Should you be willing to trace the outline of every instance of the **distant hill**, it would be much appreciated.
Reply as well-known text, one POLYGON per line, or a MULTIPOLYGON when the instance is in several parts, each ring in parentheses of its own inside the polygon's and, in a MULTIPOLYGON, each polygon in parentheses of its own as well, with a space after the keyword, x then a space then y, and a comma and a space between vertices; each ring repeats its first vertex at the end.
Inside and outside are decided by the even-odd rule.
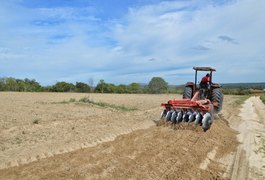
POLYGON ((249 88, 253 88, 260 87, 264 89, 265 87, 265 82, 260 82, 258 83, 230 83, 220 84, 224 87, 238 87, 249 88))
MULTIPOLYGON (((265 89, 265 82, 259 82, 257 83, 221 83, 222 87, 227 88, 254 88, 265 89)), ((181 85, 169 85, 169 87, 174 88, 174 87, 178 88, 182 88, 186 85, 183 84, 181 85)))

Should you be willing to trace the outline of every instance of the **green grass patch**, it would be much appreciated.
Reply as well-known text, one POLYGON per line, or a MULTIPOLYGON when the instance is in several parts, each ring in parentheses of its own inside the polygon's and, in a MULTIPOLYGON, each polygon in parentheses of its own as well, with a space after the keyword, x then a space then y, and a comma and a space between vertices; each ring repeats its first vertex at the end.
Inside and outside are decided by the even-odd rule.
POLYGON ((85 98, 82 98, 78 101, 82 103, 86 103, 89 104, 94 105, 105 108, 110 108, 120 111, 132 111, 137 110, 137 108, 125 107, 127 106, 121 105, 121 106, 119 105, 111 104, 103 102, 96 102, 92 100, 88 97, 83 97, 85 98))
POLYGON ((265 105, 265 95, 261 95, 260 98, 265 105))
POLYGON ((57 102, 51 102, 51 104, 67 104, 72 103, 68 100, 69 101, 64 100, 63 101, 57 102))
POLYGON ((69 102, 76 102, 75 98, 70 98, 69 102))
POLYGON ((260 141, 259 145, 260 143, 259 148, 254 152, 258 153, 258 152, 263 154, 263 157, 265 157, 265 139, 263 136, 260 140, 260 141))
POLYGON ((21 144, 22 143, 22 139, 21 139, 18 137, 16 137, 15 140, 16 144, 21 144))
POLYGON ((39 124, 40 119, 35 119, 31 122, 34 124, 39 124))
POLYGON ((64 100, 60 102, 53 102, 50 104, 67 104, 71 103, 76 102, 76 99, 75 98, 71 98, 68 100, 64 100))
POLYGON ((247 95, 242 95, 235 97, 237 98, 234 102, 233 104, 235 105, 239 105, 243 104, 245 100, 246 100, 251 96, 247 95))

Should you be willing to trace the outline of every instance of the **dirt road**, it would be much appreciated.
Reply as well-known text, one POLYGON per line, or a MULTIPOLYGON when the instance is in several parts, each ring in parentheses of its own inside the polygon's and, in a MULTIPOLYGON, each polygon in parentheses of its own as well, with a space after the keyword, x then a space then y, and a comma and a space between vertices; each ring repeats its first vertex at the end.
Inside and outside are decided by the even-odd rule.
POLYGON ((265 179, 265 160, 264 155, 259 150, 262 146, 263 141, 265 136, 265 106, 258 97, 252 97, 247 99, 243 105, 240 111, 239 115, 241 119, 238 123, 233 126, 239 133, 237 136, 240 143, 241 143, 238 147, 235 157, 233 166, 231 179, 237 180, 250 179, 258 179, 262 180, 265 179))
MULTIPOLYGON (((81 94, 59 94, 51 98, 50 94, 44 94, 34 97, 35 99, 27 103, 27 108, 20 107, 26 115, 32 110, 34 115, 42 118, 38 125, 24 121, 18 123, 14 120, 5 124, 1 133, 1 153, 0 160, 7 163, 10 158, 14 164, 4 163, 5 167, 0 170, 0 179, 220 179, 261 178, 260 172, 254 167, 261 167, 256 165, 257 160, 253 153, 252 140, 245 141, 249 135, 249 131, 245 127, 250 128, 259 140, 264 136, 261 132, 258 136, 254 133, 262 129, 255 130, 256 125, 248 124, 250 119, 243 119, 247 117, 254 121, 259 118, 259 122, 263 120, 264 105, 259 102, 257 98, 249 98, 241 109, 237 101, 242 97, 230 96, 225 96, 223 113, 217 117, 210 131, 204 132, 198 127, 183 125, 175 130, 166 126, 156 126, 153 122, 159 115, 162 109, 156 105, 171 98, 170 95, 155 96, 143 95, 94 95, 93 98, 98 101, 111 102, 133 107, 137 105, 140 109, 128 112, 122 112, 91 106, 72 103, 55 103, 73 97, 79 99, 81 94), (11 144, 17 137, 21 137, 21 132, 27 128, 26 134, 22 135, 22 141, 18 144, 11 144), (228 123, 242 133, 238 135, 239 140, 243 142, 242 145, 238 146, 237 132, 230 128, 228 123), (31 157, 33 161, 20 162, 21 157, 31 157), (62 149, 58 153, 49 153, 51 149, 62 149), (241 176, 242 172, 249 169, 251 173, 241 176), (250 112, 246 117, 244 112, 253 111, 253 117, 250 112), (36 135, 37 137, 32 142, 31 135, 36 135), (40 139, 44 134, 47 139, 40 139), (57 115, 54 119, 50 114, 57 115), (253 158, 248 161, 248 155, 253 158), (37 153, 43 154, 40 157, 37 153), (42 148, 46 146, 50 148, 42 148)), ((19 118, 16 113, 21 115, 21 111, 14 110, 12 118, 19 118)), ((23 104, 23 97, 17 97, 17 104, 23 104)), ((9 104, 5 111, 12 110, 13 104, 9 104)), ((7 97, 1 100, 8 104, 7 97)), ((32 98, 32 93, 24 96, 32 98)), ((255 147, 259 147, 260 143, 258 141, 255 147)), ((8 119, 2 119, 3 123, 8 119)), ((6 113, 5 117, 10 118, 6 113)))

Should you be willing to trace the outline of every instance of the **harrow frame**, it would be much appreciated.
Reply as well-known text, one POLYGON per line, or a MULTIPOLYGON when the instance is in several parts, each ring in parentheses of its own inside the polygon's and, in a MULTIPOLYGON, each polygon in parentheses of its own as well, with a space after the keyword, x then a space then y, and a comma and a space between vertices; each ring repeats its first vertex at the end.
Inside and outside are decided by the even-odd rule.
POLYGON ((187 109, 185 110, 191 109, 195 111, 203 112, 204 115, 207 111, 208 112, 212 111, 212 104, 210 100, 208 99, 200 100, 198 99, 199 95, 199 91, 198 93, 197 91, 192 99, 172 99, 167 102, 169 103, 162 103, 161 106, 163 106, 167 109, 165 110, 172 110, 172 108, 175 112, 178 109, 187 109))

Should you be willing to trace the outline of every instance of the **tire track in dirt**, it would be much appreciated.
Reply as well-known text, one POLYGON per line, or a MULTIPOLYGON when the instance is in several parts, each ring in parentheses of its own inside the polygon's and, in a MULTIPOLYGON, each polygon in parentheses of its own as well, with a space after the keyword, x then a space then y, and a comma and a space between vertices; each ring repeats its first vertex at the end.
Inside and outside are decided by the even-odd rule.
POLYGON ((218 148, 216 147, 214 148, 213 149, 213 150, 208 153, 206 159, 200 164, 200 168, 204 170, 206 170, 211 161, 214 160, 214 159, 216 155, 217 151, 218 148))
POLYGON ((235 129, 239 132, 238 137, 240 144, 235 155, 231 177, 232 180, 255 179, 265 179, 265 159, 262 154, 257 151, 260 145, 259 142, 261 138, 265 138, 265 126, 264 121, 265 123, 264 114, 265 114, 264 107, 265 107, 260 100, 259 97, 251 97, 246 100, 241 109, 239 116, 241 117, 241 121, 235 129), (263 113, 263 116, 260 115, 263 113))
MULTIPOLYGON (((180 162, 176 160, 175 163, 174 161, 172 165, 171 163, 171 168, 166 169, 163 173, 161 177, 157 178, 158 179, 166 179, 164 178, 173 171, 175 170, 173 170, 176 166, 177 168, 177 163, 178 163, 180 162)), ((184 156, 182 153, 183 158, 185 159, 186 156, 187 158, 187 153, 192 153, 190 150, 194 147, 199 140, 200 139, 200 135, 199 137, 196 137, 194 141, 188 141, 191 142, 191 146, 190 149, 186 149, 185 152, 184 156)))

